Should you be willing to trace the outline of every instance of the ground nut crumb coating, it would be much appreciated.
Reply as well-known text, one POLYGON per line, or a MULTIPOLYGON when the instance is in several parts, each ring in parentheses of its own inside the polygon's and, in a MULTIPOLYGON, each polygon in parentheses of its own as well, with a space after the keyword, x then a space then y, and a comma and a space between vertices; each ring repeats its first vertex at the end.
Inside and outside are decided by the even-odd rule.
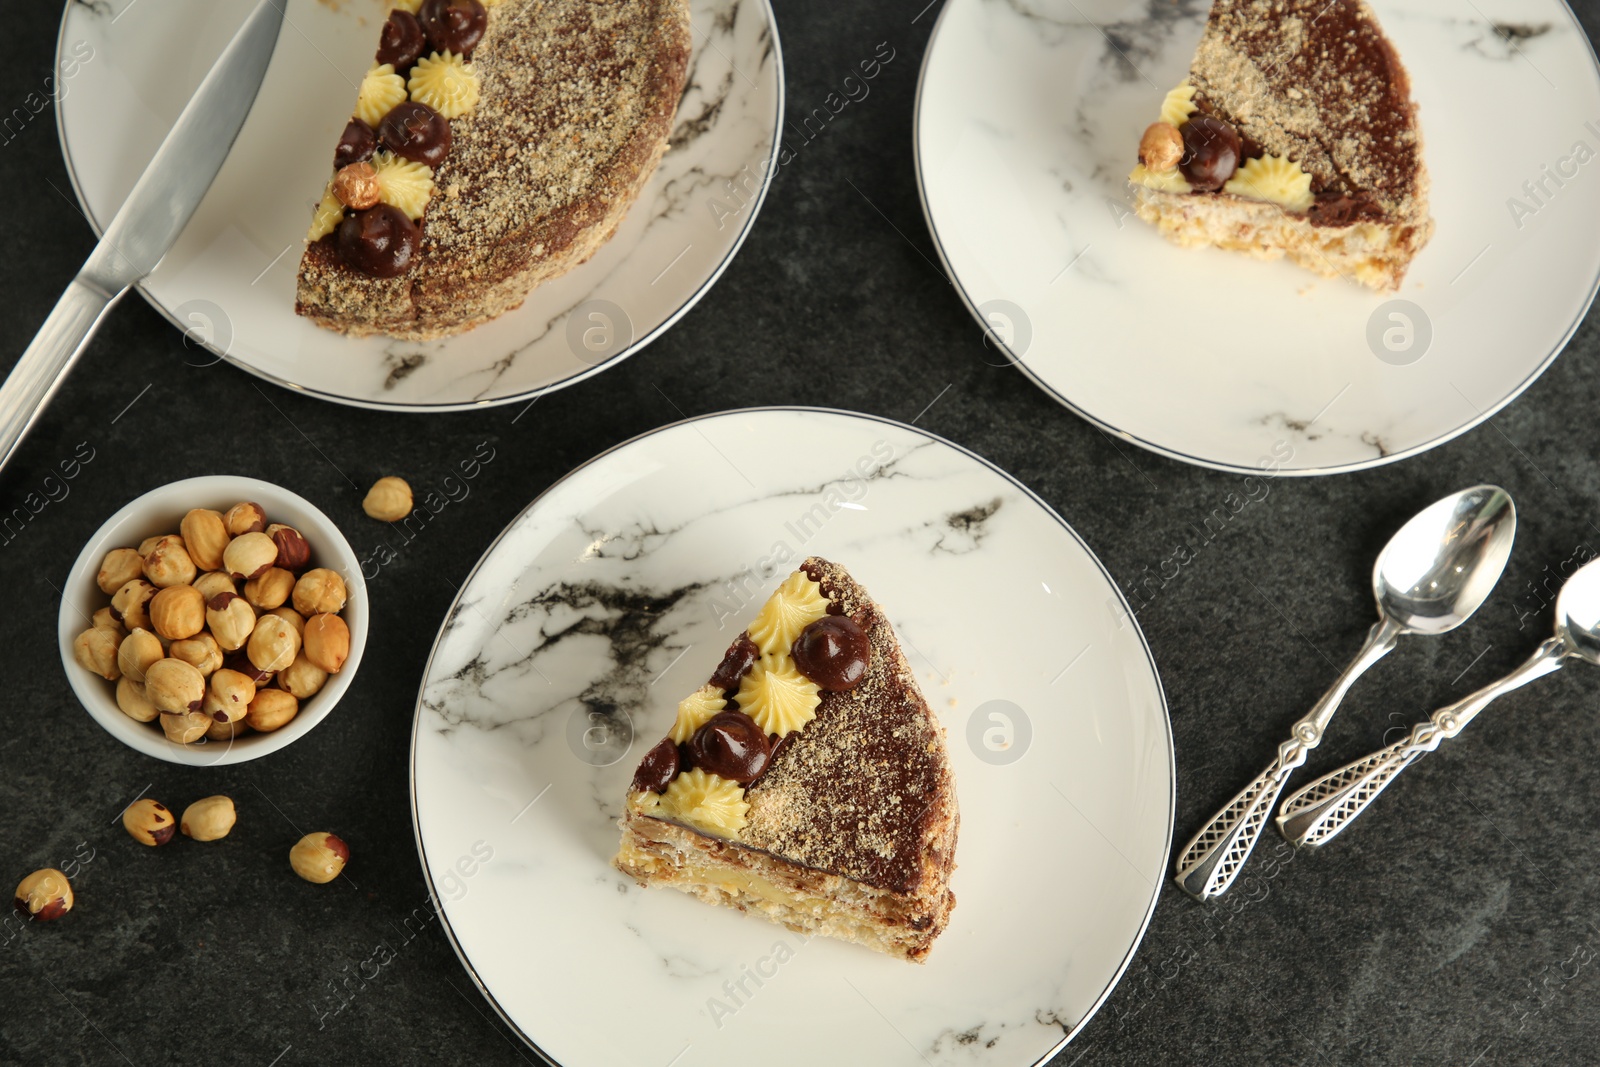
POLYGON ((472 57, 482 93, 474 113, 452 121, 453 147, 434 175, 437 192, 428 205, 418 259, 411 271, 385 280, 356 273, 341 262, 332 237, 310 244, 301 262, 296 311, 325 327, 355 335, 382 333, 406 339, 429 339, 468 329, 521 304, 530 290, 584 262, 612 235, 663 155, 687 72, 691 40, 686 0, 623 0, 603 5, 581 0, 508 0, 491 8, 487 32, 472 57))

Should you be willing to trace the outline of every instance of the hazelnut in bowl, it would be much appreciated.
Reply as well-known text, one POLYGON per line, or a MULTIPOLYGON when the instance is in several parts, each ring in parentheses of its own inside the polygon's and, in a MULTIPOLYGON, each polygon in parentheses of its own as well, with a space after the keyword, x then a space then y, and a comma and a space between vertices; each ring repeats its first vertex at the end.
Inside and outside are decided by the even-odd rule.
POLYGON ((57 636, 68 679, 82 704, 103 728, 127 745, 155 758, 196 766, 233 764, 262 757, 305 735, 334 708, 359 666, 368 632, 368 609, 359 559, 333 522, 309 501, 272 483, 243 477, 207 476, 178 481, 148 492, 121 508, 90 538, 72 567, 61 603, 57 636))

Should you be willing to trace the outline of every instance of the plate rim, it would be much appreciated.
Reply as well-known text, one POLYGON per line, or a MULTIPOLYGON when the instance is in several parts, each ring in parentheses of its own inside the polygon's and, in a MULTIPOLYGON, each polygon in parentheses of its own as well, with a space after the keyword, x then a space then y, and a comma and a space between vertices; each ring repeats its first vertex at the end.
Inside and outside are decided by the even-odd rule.
MULTIPOLYGON (((1080 407, 1048 382, 1005 344, 978 312, 978 308, 953 267, 933 217, 923 170, 922 129, 923 105, 929 67, 947 14, 958 5, 971 0, 947 0, 934 23, 919 71, 912 121, 912 153, 919 203, 939 260, 964 306, 1011 363, 1051 398, 1096 428, 1157 455, 1205 469, 1248 475, 1259 474, 1262 468, 1201 457, 1145 439, 1117 427, 1080 407)), ((1369 470, 1407 459, 1442 446, 1482 425, 1525 393, 1565 350, 1586 319, 1600 291, 1600 261, 1597 261, 1588 296, 1561 338, 1528 375, 1500 399, 1487 406, 1459 426, 1426 441, 1386 455, 1337 464, 1301 468, 1277 467, 1275 476, 1307 478, 1369 470)), ((1600 57, 1592 40, 1566 0, 1556 0, 1587 49, 1591 65, 1600 77, 1600 57)))
MULTIPOLYGON (((420 414, 461 412, 531 401, 586 380, 638 353, 686 316, 722 277, 748 237, 778 173, 787 90, 782 47, 776 16, 769 0, 756 0, 767 22, 777 82, 771 146, 764 173, 751 208, 726 255, 685 301, 656 327, 619 352, 598 363, 553 382, 535 388, 492 399, 439 402, 398 402, 359 398, 303 385, 258 368, 200 338, 192 338, 200 347, 254 377, 303 395, 354 408, 420 414)), ((83 190, 67 142, 64 107, 54 107, 57 140, 77 204, 98 242, 103 237, 104 227, 92 211, 83 190)), ((131 285, 157 314, 179 330, 186 339, 190 338, 190 324, 179 322, 169 310, 155 299, 141 279, 131 285)), ((81 4, 76 0, 66 0, 58 29, 54 60, 58 71, 65 54, 68 21, 81 4)))
POLYGON ((608 447, 579 464, 535 495, 496 535, 462 581, 430 648, 415 701, 408 766, 412 825, 418 856, 433 909, 462 967, 504 1024, 549 1065, 564 1066, 539 1046, 510 1016, 477 972, 458 939, 437 893, 421 832, 417 791, 417 750, 425 689, 445 632, 476 576, 513 528, 549 495, 585 470, 621 450, 650 437, 682 426, 728 417, 761 413, 798 413, 838 415, 917 434, 955 450, 1011 483, 1052 519, 1073 539, 1110 585, 1132 629, 1155 685, 1166 742, 1168 799, 1166 842, 1157 880, 1131 942, 1106 985, 1076 1025, 1029 1067, 1042 1067, 1085 1029, 1123 978, 1150 926, 1172 859, 1177 794, 1176 755, 1170 708, 1160 671, 1148 641, 1122 589, 1098 555, 1056 509, 1015 476, 977 452, 938 434, 885 416, 839 408, 807 405, 759 405, 704 413, 663 424, 608 447))

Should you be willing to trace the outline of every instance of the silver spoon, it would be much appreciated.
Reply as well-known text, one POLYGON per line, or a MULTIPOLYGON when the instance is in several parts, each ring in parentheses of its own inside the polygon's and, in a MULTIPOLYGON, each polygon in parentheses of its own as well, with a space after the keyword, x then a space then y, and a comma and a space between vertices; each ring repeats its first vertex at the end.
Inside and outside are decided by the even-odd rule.
POLYGON ((1318 744, 1345 694, 1362 674, 1396 646, 1400 635, 1441 635, 1464 623, 1483 603, 1499 579, 1511 551, 1516 526, 1515 507, 1508 493, 1494 485, 1479 485, 1437 501, 1409 520, 1388 542, 1374 565, 1373 586, 1379 616, 1360 651, 1294 730, 1267 768, 1207 823, 1183 849, 1176 864, 1176 882, 1186 892, 1202 901, 1221 894, 1231 886, 1248 858, 1287 779, 1318 744))
POLYGON ((1443 740, 1455 737, 1480 712, 1499 697, 1562 667, 1574 659, 1600 665, 1600 559, 1578 569, 1564 585, 1556 601, 1555 636, 1545 640, 1528 660, 1505 677, 1435 712, 1427 721, 1417 724, 1407 738, 1322 778, 1288 798, 1276 822, 1286 838, 1298 845, 1320 846, 1346 828, 1400 772, 1425 753, 1436 749, 1443 740))

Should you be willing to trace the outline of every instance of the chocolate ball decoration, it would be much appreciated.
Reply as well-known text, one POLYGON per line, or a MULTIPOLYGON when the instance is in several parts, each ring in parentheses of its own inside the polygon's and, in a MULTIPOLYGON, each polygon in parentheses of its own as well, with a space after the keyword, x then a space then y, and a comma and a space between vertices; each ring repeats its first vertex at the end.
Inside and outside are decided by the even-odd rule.
POLYGON ((1220 190, 1238 169, 1242 156, 1242 139, 1237 129, 1225 121, 1212 116, 1195 114, 1181 129, 1185 152, 1178 165, 1181 172, 1196 191, 1209 192, 1220 190))
POLYGON ((415 258, 420 241, 420 229, 399 209, 389 204, 380 204, 346 218, 337 230, 337 245, 340 257, 353 269, 378 278, 396 277, 406 272, 415 258))
POLYGON ((688 746, 694 767, 741 784, 750 784, 764 772, 771 757, 771 747, 764 731, 749 715, 737 710, 726 710, 715 715, 699 728, 690 739, 688 746))
POLYGON ((427 40, 422 26, 416 15, 403 9, 397 8, 391 11, 383 28, 375 61, 379 64, 390 64, 398 74, 404 75, 415 63, 427 46, 427 40))
POLYGON ((447 156, 452 144, 452 134, 449 121, 429 106, 415 101, 407 101, 396 105, 380 123, 378 133, 384 146, 402 158, 437 169, 447 156))
POLYGON ((867 633, 850 617, 829 615, 817 620, 806 627, 796 639, 792 647, 793 660, 800 671, 824 691, 843 691, 855 688, 864 679, 870 659, 871 647, 867 633))
POLYGON ((663 739, 646 753, 635 772, 631 787, 631 792, 648 791, 659 793, 664 792, 668 785, 677 775, 680 769, 679 751, 676 745, 669 737, 663 739))
POLYGON ((449 51, 468 59, 486 31, 488 18, 486 8, 477 0, 425 0, 417 14, 432 50, 440 52, 449 51))
POLYGON ((375 132, 368 124, 358 118, 352 118, 347 124, 336 147, 334 163, 336 171, 354 163, 370 160, 376 151, 377 139, 375 132))
POLYGON ((751 669, 759 654, 759 649, 748 636, 742 636, 727 652, 709 680, 710 684, 725 691, 736 689, 744 675, 751 669))

